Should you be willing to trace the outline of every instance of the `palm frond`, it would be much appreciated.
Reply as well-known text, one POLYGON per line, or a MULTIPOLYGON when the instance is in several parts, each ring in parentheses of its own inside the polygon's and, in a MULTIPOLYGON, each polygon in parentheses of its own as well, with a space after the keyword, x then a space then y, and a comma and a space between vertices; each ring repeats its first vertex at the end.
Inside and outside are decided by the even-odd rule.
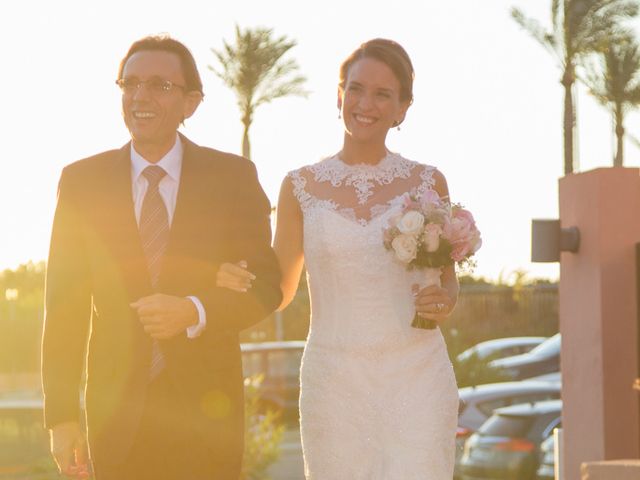
MULTIPOLYGON (((210 65, 209 69, 225 83, 235 93, 246 133, 251 124, 256 108, 262 104, 287 95, 307 96, 308 92, 302 88, 307 79, 298 73, 300 65, 293 59, 285 57, 289 51, 297 45, 296 41, 283 36, 276 37, 271 29, 262 27, 242 29, 236 24, 234 43, 223 42, 222 50, 211 49, 219 65, 215 67, 210 65)), ((248 150, 242 150, 248 155, 248 150)))
POLYGON ((559 39, 553 31, 546 30, 539 21, 525 15, 523 11, 515 7, 511 8, 511 16, 516 23, 528 33, 550 53, 554 56, 560 65, 564 62, 564 57, 561 52, 559 39))

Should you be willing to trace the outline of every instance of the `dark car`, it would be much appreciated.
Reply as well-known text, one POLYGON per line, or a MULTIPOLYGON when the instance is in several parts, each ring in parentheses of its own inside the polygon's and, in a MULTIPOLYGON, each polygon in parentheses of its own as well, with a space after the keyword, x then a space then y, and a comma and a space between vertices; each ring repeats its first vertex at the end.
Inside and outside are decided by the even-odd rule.
POLYGON ((540 444, 552 434, 553 429, 561 424, 561 400, 549 400, 535 403, 516 405, 499 409, 466 441, 463 455, 460 461, 460 479, 465 480, 485 480, 489 479, 514 480, 534 480, 539 464, 540 444))
POLYGON ((263 408, 281 412, 286 420, 294 420, 298 418, 298 407, 300 384, 299 377, 300 365, 305 343, 304 341, 282 341, 278 342, 245 343, 241 345, 242 353, 243 371, 245 378, 261 375, 263 379, 259 389, 263 408))
POLYGON ((460 404, 456 437, 456 463, 454 479, 460 477, 460 462, 465 442, 491 416, 496 409, 517 404, 528 403, 560 398, 561 386, 560 382, 548 382, 525 380, 526 381, 496 383, 463 388, 459 390, 460 404))
POLYGON ((561 338, 559 333, 546 340, 530 351, 524 354, 498 359, 491 361, 489 365, 493 368, 499 369, 508 376, 511 380, 520 380, 556 372, 560 371, 560 360, 561 338))
POLYGON ((43 401, 39 396, 25 397, 19 394, 0 398, 0 478, 8 480, 51 480, 59 478, 56 467, 49 452, 48 434, 43 426, 43 401))
POLYGON ((517 355, 525 353, 542 343, 547 338, 545 337, 522 336, 524 337, 509 337, 493 339, 478 343, 464 351, 457 356, 457 362, 463 362, 469 360, 473 355, 482 360, 489 359, 494 359, 517 355))

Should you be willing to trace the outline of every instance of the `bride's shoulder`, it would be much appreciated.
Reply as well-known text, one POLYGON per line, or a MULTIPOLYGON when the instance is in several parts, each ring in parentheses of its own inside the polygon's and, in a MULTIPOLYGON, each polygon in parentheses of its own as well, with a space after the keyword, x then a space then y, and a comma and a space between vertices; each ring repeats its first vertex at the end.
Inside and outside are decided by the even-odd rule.
POLYGON ((284 182, 291 183, 295 187, 302 188, 306 185, 308 181, 316 181, 325 179, 326 176, 329 175, 339 167, 336 155, 332 155, 310 164, 308 164, 288 172, 284 179, 284 182))
POLYGON ((401 159, 416 170, 421 178, 423 187, 428 189, 432 189, 439 193, 442 196, 448 195, 448 188, 445 176, 440 169, 436 166, 429 164, 408 159, 402 156, 401 159))
POLYGON ((439 176, 443 176, 438 167, 434 166, 434 165, 418 161, 413 160, 405 157, 399 154, 395 154, 396 158, 398 159, 398 163, 410 168, 411 169, 416 171, 424 178, 430 178, 439 176))

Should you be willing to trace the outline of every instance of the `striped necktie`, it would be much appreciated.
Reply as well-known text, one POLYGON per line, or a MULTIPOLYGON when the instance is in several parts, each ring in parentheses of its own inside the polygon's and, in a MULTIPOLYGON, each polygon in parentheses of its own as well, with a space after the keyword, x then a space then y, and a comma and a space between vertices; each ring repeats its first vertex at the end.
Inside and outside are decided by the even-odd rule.
MULTIPOLYGON (((148 187, 141 208, 139 224, 139 232, 143 249, 147 264, 153 289, 157 290, 160 274, 163 255, 167 247, 169 236, 169 219, 166 207, 159 191, 159 183, 165 177, 166 172, 162 167, 154 165, 146 167, 142 174, 148 180, 148 187)), ((151 379, 155 378, 160 372, 164 366, 164 359, 157 340, 152 342, 152 353, 150 375, 151 379)))

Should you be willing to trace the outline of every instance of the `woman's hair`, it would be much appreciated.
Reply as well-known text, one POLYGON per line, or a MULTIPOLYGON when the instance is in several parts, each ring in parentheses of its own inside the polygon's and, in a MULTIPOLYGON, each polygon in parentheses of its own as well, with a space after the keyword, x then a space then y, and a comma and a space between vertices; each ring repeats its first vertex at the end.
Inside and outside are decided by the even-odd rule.
POLYGON ((183 74, 185 78, 186 88, 187 91, 197 91, 204 95, 202 82, 193 56, 187 47, 183 44, 167 35, 151 35, 143 38, 133 43, 125 56, 120 63, 118 71, 118 79, 121 79, 125 65, 131 56, 140 51, 162 51, 176 54, 180 59, 183 74))
POLYGON ((344 91, 350 67, 359 60, 365 58, 372 58, 384 63, 391 69, 398 80, 400 84, 400 100, 412 102, 413 98, 413 91, 412 91, 414 76, 414 72, 412 63, 406 51, 397 42, 387 39, 377 38, 366 42, 360 45, 342 64, 340 68, 339 85, 340 90, 344 91))

